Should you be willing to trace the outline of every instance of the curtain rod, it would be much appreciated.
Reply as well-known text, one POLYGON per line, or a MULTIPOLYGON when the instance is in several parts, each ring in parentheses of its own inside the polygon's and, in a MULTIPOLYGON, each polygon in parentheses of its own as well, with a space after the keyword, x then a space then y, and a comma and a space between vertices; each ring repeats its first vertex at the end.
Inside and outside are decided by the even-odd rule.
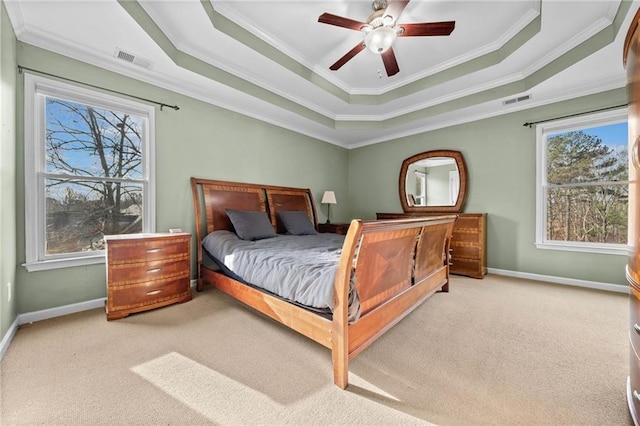
POLYGON ((559 119, 569 118, 577 116, 584 115, 597 112, 615 109, 628 106, 628 103, 618 105, 589 111, 578 113, 557 117, 544 120, 537 121, 524 123, 523 126, 531 128, 533 125, 546 122, 553 121, 559 119))
POLYGON ((129 94, 106 88, 72 79, 65 77, 60 76, 18 65, 18 73, 22 74, 24 70, 34 72, 43 75, 56 78, 75 83, 94 88, 114 93, 144 101, 155 104, 160 106, 160 110, 162 111, 164 106, 165 107, 171 108, 177 111, 180 108, 176 105, 171 105, 164 103, 152 100, 129 94))

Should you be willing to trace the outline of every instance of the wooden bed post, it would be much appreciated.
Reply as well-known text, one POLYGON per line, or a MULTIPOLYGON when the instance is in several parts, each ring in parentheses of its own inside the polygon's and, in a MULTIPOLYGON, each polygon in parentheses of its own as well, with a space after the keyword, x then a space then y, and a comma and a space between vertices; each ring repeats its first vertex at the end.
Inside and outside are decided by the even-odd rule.
POLYGON ((343 247, 349 247, 350 251, 343 251, 340 258, 334 286, 335 287, 334 304, 332 324, 332 359, 333 365, 334 383, 342 389, 346 389, 348 382, 349 343, 348 334, 348 309, 349 291, 351 276, 351 266, 354 256, 357 244, 356 243, 361 236, 362 222, 356 219, 351 222, 349 229, 345 238, 345 243, 343 247))
POLYGON ((447 268, 446 269, 447 273, 446 274, 447 281, 445 285, 442 286, 441 291, 444 292, 449 292, 449 269, 452 262, 451 257, 450 244, 452 235, 448 235, 445 241, 444 252, 444 263, 447 268))
POLYGON ((201 183, 199 179, 192 177, 190 179, 191 186, 195 220, 196 241, 197 271, 197 284, 196 288, 199 292, 203 290, 204 281, 202 275, 202 249, 201 242, 205 235, 203 231, 202 216, 201 210, 202 206, 200 201, 200 197, 198 188, 201 183))

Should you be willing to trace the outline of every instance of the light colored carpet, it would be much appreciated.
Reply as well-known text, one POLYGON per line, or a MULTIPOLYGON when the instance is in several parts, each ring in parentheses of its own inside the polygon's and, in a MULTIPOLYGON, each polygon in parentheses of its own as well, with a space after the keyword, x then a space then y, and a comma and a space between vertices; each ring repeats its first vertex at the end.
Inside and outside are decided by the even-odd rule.
POLYGON ((83 425, 330 424, 373 425, 377 424, 504 425, 630 425, 625 389, 628 366, 628 298, 624 295, 489 275, 483 281, 453 276, 450 293, 437 293, 350 363, 350 385, 345 392, 333 385, 330 351, 247 308, 212 288, 195 294, 192 301, 107 322, 103 311, 97 309, 20 327, 0 366, 1 425, 83 425))

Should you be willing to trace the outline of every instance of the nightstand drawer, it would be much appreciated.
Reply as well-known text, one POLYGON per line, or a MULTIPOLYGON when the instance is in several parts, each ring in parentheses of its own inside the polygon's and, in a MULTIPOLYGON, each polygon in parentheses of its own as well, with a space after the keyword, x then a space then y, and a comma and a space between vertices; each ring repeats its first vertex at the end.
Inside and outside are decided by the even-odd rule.
POLYGON ((318 231, 321 233, 334 233, 339 234, 346 235, 350 226, 350 223, 322 223, 318 225, 318 231))
POLYGON ((113 265, 108 271, 108 279, 113 286, 117 286, 144 281, 149 281, 169 278, 172 277, 189 275, 190 262, 187 257, 182 260, 172 261, 168 262, 164 260, 139 263, 125 263, 113 265))
POLYGON ((177 278, 144 282, 123 287, 114 287, 108 289, 109 311, 124 310, 142 306, 156 304, 165 300, 174 299, 183 295, 190 295, 189 276, 182 278, 177 278))
POLYGON ((190 238, 188 237, 181 240, 183 241, 169 240, 165 238, 157 239, 147 239, 126 241, 108 242, 108 254, 110 263, 126 263, 142 261, 150 262, 174 257, 187 257, 190 249, 190 238))

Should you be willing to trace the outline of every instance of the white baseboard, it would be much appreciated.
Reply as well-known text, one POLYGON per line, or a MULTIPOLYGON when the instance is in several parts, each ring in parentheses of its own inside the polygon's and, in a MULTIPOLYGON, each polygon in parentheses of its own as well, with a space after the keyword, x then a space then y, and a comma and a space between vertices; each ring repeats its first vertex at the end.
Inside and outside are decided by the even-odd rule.
MULTIPOLYGON (((87 301, 43 310, 27 313, 19 314, 17 319, 18 325, 21 325, 34 322, 70 314, 103 307, 105 303, 106 298, 95 299, 87 301)), ((191 280, 190 283, 191 287, 195 287, 197 280, 191 280)))
POLYGON ((16 318, 11 325, 0 342, 0 361, 3 359, 4 355, 17 331, 18 327, 18 318, 16 318))
POLYGON ((605 283, 583 280, 552 276, 529 273, 506 270, 492 268, 488 268, 488 273, 513 277, 553 283, 573 286, 589 288, 615 292, 624 293, 629 293, 629 287, 624 285, 605 283))
POLYGON ((21 325, 57 317, 70 314, 103 307, 105 302, 106 298, 96 299, 73 304, 26 313, 18 315, 18 325, 21 325))
MULTIPOLYGON (((18 325, 21 325, 47 319, 98 308, 104 307, 106 298, 100 298, 83 302, 47 309, 18 315, 18 325)), ((190 283, 191 287, 195 287, 197 280, 191 280, 190 283)))

